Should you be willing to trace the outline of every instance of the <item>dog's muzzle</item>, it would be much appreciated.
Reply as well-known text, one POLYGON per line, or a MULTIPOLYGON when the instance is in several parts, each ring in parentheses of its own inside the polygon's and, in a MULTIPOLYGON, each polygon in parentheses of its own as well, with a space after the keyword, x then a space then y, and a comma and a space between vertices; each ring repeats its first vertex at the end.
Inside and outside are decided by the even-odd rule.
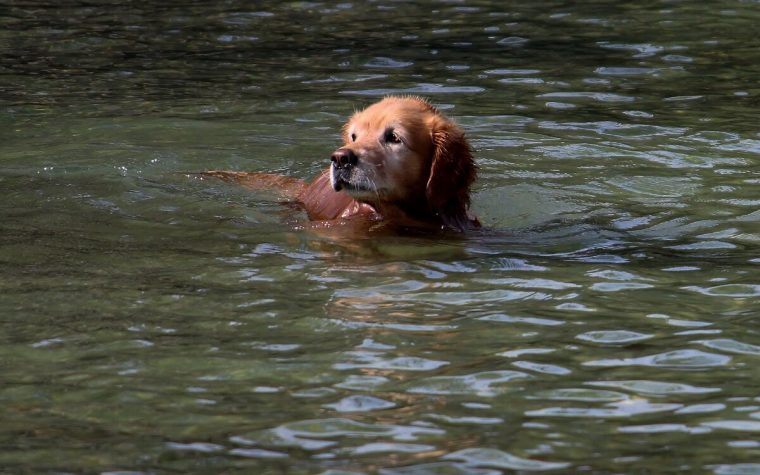
POLYGON ((340 148, 333 153, 331 157, 331 183, 335 191, 342 191, 348 184, 350 188, 350 180, 352 169, 358 162, 358 157, 351 149, 345 148, 340 148))

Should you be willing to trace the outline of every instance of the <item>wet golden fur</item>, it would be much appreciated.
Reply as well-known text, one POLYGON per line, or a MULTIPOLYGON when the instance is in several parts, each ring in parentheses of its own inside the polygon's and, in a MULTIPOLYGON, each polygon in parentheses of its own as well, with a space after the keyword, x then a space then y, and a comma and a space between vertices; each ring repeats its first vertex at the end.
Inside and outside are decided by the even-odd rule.
POLYGON ((256 189, 272 189, 300 203, 311 221, 336 223, 359 219, 372 223, 385 222, 397 226, 447 228, 457 230, 465 230, 479 226, 478 220, 469 214, 470 188, 476 176, 476 170, 469 145, 462 130, 427 101, 418 98, 390 96, 355 113, 342 129, 343 145, 332 154, 332 164, 309 183, 294 178, 260 173, 209 171, 206 175, 214 176, 256 189))

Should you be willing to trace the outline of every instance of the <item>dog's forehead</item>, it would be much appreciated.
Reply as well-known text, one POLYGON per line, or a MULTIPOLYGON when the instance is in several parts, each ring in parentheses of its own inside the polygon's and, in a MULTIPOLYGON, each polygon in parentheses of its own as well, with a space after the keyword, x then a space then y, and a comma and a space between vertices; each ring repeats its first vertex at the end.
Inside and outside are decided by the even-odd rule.
POLYGON ((386 128, 390 126, 415 126, 424 121, 426 116, 431 113, 428 105, 416 99, 396 98, 389 98, 371 105, 365 109, 356 113, 351 119, 349 123, 354 126, 368 129, 381 128, 386 128))

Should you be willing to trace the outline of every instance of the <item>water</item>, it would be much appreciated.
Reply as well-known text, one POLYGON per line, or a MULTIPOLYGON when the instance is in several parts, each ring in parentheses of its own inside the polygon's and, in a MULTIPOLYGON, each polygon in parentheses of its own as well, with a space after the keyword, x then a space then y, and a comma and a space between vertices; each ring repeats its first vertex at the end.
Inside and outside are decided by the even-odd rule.
POLYGON ((760 473, 759 310, 760 173, 758 4, 747 0, 702 4, 663 2, 557 4, 553 2, 182 3, 145 4, 25 1, 6 5, 0 18, 0 296, 0 468, 7 473, 105 473, 484 474, 519 471, 619 473, 760 473), (187 175, 205 169, 265 170, 307 178, 321 170, 339 141, 339 127, 351 112, 390 92, 427 96, 461 124, 474 145, 480 170, 473 206, 487 229, 467 236, 383 236, 353 240, 298 229, 303 214, 268 196, 187 175))

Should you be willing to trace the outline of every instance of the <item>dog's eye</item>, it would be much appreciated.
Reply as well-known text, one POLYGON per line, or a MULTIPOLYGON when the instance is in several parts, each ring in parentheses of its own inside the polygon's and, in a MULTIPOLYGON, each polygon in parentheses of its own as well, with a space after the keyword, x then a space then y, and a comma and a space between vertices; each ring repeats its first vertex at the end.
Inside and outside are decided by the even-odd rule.
POLYGON ((357 137, 355 133, 352 133, 350 136, 352 142, 355 142, 357 137))
POLYGON ((385 133, 384 139, 386 143, 388 143, 397 144, 402 143, 401 137, 392 129, 388 129, 385 133))

